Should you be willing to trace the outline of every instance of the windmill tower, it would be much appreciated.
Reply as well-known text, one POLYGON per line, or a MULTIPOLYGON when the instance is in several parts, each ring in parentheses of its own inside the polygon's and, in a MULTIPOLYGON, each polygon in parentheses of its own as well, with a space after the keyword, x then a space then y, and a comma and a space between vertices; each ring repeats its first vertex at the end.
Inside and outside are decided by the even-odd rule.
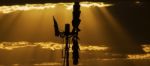
POLYGON ((55 32, 55 36, 63 38, 65 38, 65 46, 64 50, 65 48, 64 57, 64 66, 69 66, 69 47, 70 49, 69 45, 70 47, 69 42, 70 38, 72 41, 72 45, 73 43, 72 47, 73 53, 72 51, 73 64, 76 65, 78 64, 79 54, 79 45, 78 41, 79 39, 78 35, 79 31, 80 31, 79 26, 81 20, 80 19, 80 15, 81 11, 80 10, 80 6, 79 2, 74 2, 73 9, 73 17, 72 24, 73 28, 71 33, 70 30, 70 24, 65 24, 65 28, 64 32, 60 32, 58 26, 57 22, 53 16, 54 24, 55 32))

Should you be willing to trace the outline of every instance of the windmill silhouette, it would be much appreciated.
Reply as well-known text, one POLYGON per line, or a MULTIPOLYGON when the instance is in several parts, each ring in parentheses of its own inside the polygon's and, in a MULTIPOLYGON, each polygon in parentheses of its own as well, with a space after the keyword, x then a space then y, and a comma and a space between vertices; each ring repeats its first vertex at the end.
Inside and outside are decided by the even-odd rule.
POLYGON ((81 11, 80 10, 80 6, 79 2, 74 2, 73 9, 73 17, 72 24, 73 28, 71 33, 70 30, 70 24, 65 24, 65 31, 64 32, 60 32, 58 26, 56 19, 53 17, 54 23, 55 32, 55 36, 63 38, 65 38, 65 47, 64 62, 64 66, 69 66, 69 51, 70 45, 69 40, 72 39, 72 45, 73 43, 72 47, 73 53, 72 51, 73 64, 76 65, 78 64, 79 54, 79 46, 78 42, 79 38, 78 36, 79 30, 80 32, 79 25, 81 20, 80 19, 80 15, 81 11))

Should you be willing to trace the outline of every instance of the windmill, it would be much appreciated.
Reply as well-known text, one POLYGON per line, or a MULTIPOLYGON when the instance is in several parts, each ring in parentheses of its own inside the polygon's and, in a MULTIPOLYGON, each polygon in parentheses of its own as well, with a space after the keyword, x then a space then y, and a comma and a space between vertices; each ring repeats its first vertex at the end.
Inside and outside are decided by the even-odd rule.
POLYGON ((80 32, 79 25, 81 20, 80 19, 80 15, 81 11, 80 10, 80 6, 79 2, 74 2, 73 9, 73 17, 72 24, 73 28, 71 32, 70 31, 70 24, 65 24, 65 28, 64 32, 60 32, 58 26, 56 19, 53 17, 54 23, 55 32, 55 36, 63 38, 65 38, 65 46, 64 50, 65 48, 64 57, 64 66, 69 66, 69 47, 70 49, 69 41, 71 38, 72 42, 73 45, 72 46, 73 53, 72 51, 73 64, 76 65, 78 64, 79 54, 79 47, 78 40, 79 40, 78 36, 79 30, 80 32))

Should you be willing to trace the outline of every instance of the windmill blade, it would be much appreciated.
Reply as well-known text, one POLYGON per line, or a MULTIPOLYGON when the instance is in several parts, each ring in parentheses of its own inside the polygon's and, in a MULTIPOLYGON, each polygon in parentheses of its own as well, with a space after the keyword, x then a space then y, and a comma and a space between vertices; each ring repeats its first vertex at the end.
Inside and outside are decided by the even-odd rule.
POLYGON ((55 35, 56 36, 60 36, 60 33, 57 22, 55 18, 56 17, 53 17, 54 23, 55 35))

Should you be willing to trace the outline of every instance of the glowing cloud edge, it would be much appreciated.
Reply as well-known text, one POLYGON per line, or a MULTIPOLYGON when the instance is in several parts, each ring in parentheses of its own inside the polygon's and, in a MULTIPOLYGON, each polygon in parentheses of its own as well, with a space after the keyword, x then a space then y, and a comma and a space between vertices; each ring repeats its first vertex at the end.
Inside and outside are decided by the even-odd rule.
MULTIPOLYGON (((5 13, 3 14, 11 13, 17 11, 22 11, 35 10, 42 10, 51 8, 55 8, 56 6, 61 4, 63 6, 67 8, 65 9, 71 10, 73 5, 73 3, 56 3, 58 4, 54 3, 47 3, 43 4, 31 4, 19 5, 5 6, 0 6, 0 13, 5 13)), ((94 6, 97 7, 106 7, 113 6, 113 4, 106 4, 103 2, 81 2, 81 6, 84 7, 88 7, 86 8, 94 6)))

